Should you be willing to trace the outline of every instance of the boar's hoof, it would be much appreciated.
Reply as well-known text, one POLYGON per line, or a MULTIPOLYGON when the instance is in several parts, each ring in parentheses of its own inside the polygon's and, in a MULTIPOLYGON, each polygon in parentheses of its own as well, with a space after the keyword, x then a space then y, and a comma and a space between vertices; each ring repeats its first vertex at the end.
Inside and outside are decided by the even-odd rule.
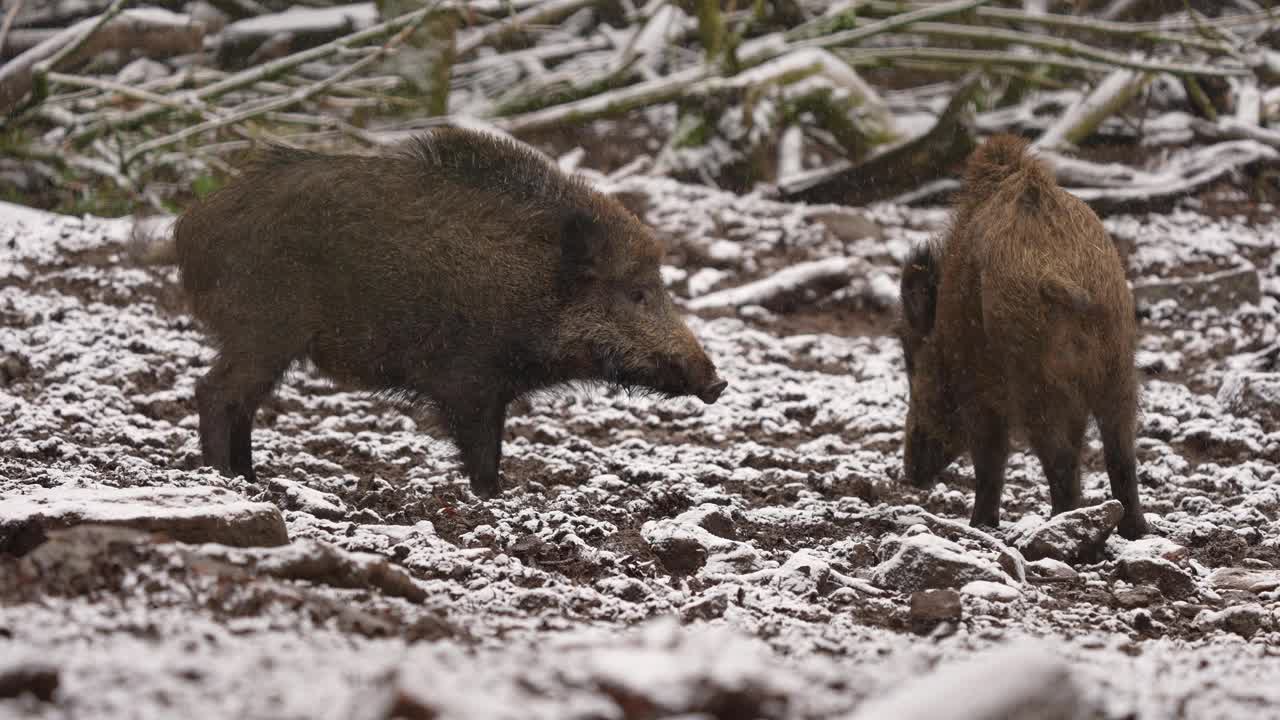
POLYGON ((491 499, 501 494, 502 490, 501 484, 497 478, 487 480, 473 479, 470 486, 472 493, 482 500, 491 499))
POLYGON ((1147 534, 1148 530, 1145 519, 1141 513, 1128 513, 1122 519, 1118 526, 1118 531, 1121 536, 1129 540, 1134 540, 1142 537, 1147 534))
POLYGON ((716 402, 728 385, 727 381, 723 380, 717 380, 702 390, 697 396, 706 404, 712 404, 716 402))

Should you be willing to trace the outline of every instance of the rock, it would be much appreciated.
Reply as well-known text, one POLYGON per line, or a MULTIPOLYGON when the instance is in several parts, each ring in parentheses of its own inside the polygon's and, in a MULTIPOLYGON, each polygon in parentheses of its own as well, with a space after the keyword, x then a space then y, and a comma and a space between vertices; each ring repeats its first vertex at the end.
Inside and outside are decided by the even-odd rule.
POLYGON ((1174 598, 1181 598, 1191 594, 1195 589, 1195 580, 1173 563, 1162 558, 1130 557, 1120 559, 1118 569, 1121 578, 1133 584, 1155 585, 1164 595, 1174 598))
POLYGON ((0 553, 23 555, 44 541, 49 531, 85 524, 125 527, 163 534, 173 540, 190 543, 218 543, 235 547, 278 546, 290 542, 279 508, 269 503, 251 502, 223 488, 211 487, 172 488, 80 488, 56 487, 22 495, 6 495, 0 503, 0 553))
POLYGON ((1164 599, 1159 589, 1150 585, 1138 585, 1130 587, 1113 590, 1113 596, 1117 604, 1126 608, 1143 608, 1158 604, 1164 599))
POLYGON ((0 387, 6 387, 27 377, 30 372, 30 365, 24 357, 15 353, 0 353, 0 387))
POLYGON ((284 494, 288 509, 305 512, 320 518, 336 520, 344 519, 349 510, 342 500, 335 495, 317 490, 297 482, 282 478, 274 478, 269 481, 270 488, 284 494))
POLYGON ((1248 638, 1260 630, 1269 629, 1272 623, 1270 615, 1260 604, 1251 603, 1243 605, 1229 607, 1219 611, 1205 610, 1196 615, 1195 624, 1204 629, 1218 628, 1248 638))
POLYGON ((727 592, 710 592, 687 603, 680 608, 679 612, 682 619, 686 622, 697 620, 712 620, 723 616, 730 604, 727 592))
POLYGON ((1210 574, 1206 581, 1209 586, 1217 590, 1236 590, 1250 592, 1255 594, 1274 590, 1280 587, 1280 569, 1219 568, 1210 574))
POLYGON ((1166 538, 1155 536, 1151 536, 1125 543, 1125 544, 1116 557, 1120 560, 1124 560, 1148 558, 1160 558, 1176 563, 1186 561, 1190 556, 1189 549, 1166 538))
POLYGON ((863 703, 853 716, 853 720, 940 720, 1070 720, 1087 715, 1091 708, 1073 678, 1069 666, 1048 647, 1039 643, 1023 642, 981 653, 969 659, 944 665, 925 677, 904 683, 886 695, 863 703))
POLYGON ((808 215, 809 219, 821 223, 837 238, 846 243, 864 239, 880 239, 883 235, 883 231, 878 224, 868 218, 862 213, 853 210, 837 209, 824 209, 812 212, 808 215))
POLYGON ((744 544, 720 536, 703 525, 708 525, 720 532, 732 533, 732 523, 718 506, 705 505, 687 511, 676 517, 646 522, 641 529, 641 534, 670 574, 677 576, 693 574, 702 568, 711 554, 732 554, 744 544))
POLYGON ((1022 594, 1019 590, 1006 584, 987 581, 973 581, 963 586, 960 591, 962 594, 997 602, 1011 602, 1020 598, 1022 594))
POLYGON ((1174 300, 1182 310, 1200 310, 1210 308, 1230 311, 1246 303, 1258 303, 1261 298, 1261 286, 1259 274, 1255 268, 1247 267, 1193 277, 1135 281, 1132 287, 1135 305, 1141 310, 1163 301, 1174 300))
POLYGON ((602 592, 612 595, 631 602, 642 602, 650 598, 652 594, 650 590, 644 583, 637 579, 624 576, 614 576, 601 579, 596 584, 597 588, 602 592))
POLYGON ((1050 558, 1044 558, 1026 563, 1027 578, 1032 582, 1041 583, 1058 583, 1073 582, 1079 579, 1078 573, 1069 565, 1061 561, 1050 558))
POLYGON ((1028 560, 1051 558, 1067 563, 1089 562, 1097 558, 1108 537, 1118 524, 1123 514, 1123 505, 1117 500, 1108 500, 1102 504, 1078 509, 1060 514, 1022 536, 1014 544, 1028 560))
POLYGON ((937 623, 942 622, 960 622, 963 613, 960 593, 952 589, 928 590, 912 593, 910 600, 910 617, 914 625, 921 626, 928 626, 920 628, 927 630, 937 623))
POLYGON ((414 602, 422 602, 428 595, 407 572, 389 562, 384 556, 368 553, 351 552, 316 540, 302 539, 280 548, 260 549, 256 548, 246 549, 207 547, 199 549, 202 556, 243 568, 257 575, 263 575, 289 580, 300 580, 342 588, 362 588, 379 590, 385 594, 404 598, 414 602))
POLYGON ((937 588, 954 588, 975 580, 985 580, 995 582, 1010 582, 1010 578, 994 563, 968 554, 957 544, 936 536, 923 534, 904 538, 889 558, 872 569, 870 578, 875 585, 902 591, 913 591, 937 588))
POLYGON ((51 702, 60 682, 60 671, 56 666, 42 661, 31 659, 7 660, 0 667, 0 699, 17 698, 24 694, 29 694, 41 701, 51 702))
POLYGON ((1263 428, 1280 426, 1280 372, 1240 372, 1228 375, 1219 389, 1217 400, 1224 409, 1236 415, 1256 419, 1263 428))

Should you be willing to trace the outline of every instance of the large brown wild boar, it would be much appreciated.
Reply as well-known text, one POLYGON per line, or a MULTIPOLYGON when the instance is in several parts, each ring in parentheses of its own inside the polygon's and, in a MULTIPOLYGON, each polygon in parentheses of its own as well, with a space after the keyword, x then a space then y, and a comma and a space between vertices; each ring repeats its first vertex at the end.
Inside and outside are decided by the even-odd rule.
POLYGON ((969 451, 975 469, 976 493, 971 524, 997 526, 1011 431, 1021 431, 1042 463, 1049 482, 1052 512, 1057 514, 1080 506, 1080 456, 1088 417, 1097 419, 1113 496, 1125 505, 1120 534, 1133 539, 1145 533, 1135 470, 1137 381, 1134 365, 1136 335, 1133 300, 1119 255, 1096 215, 1081 201, 1057 186, 1048 168, 1029 154, 1024 140, 1004 135, 988 141, 971 155, 946 239, 916 249, 904 267, 901 283, 903 318, 901 337, 910 387, 910 404, 905 427, 904 474, 916 486, 926 486, 962 452, 969 451))
POLYGON ((507 404, 528 393, 564 383, 600 381, 670 396, 692 395, 713 404, 727 385, 677 312, 659 277, 660 248, 645 227, 618 203, 563 173, 526 145, 471 131, 441 128, 376 156, 330 155, 274 147, 231 183, 188 210, 174 226, 183 285, 193 310, 221 351, 196 388, 202 461, 226 473, 254 479, 250 437, 255 412, 293 362, 305 358, 340 383, 434 407, 457 445, 474 493, 484 498, 499 494, 501 441, 507 404))

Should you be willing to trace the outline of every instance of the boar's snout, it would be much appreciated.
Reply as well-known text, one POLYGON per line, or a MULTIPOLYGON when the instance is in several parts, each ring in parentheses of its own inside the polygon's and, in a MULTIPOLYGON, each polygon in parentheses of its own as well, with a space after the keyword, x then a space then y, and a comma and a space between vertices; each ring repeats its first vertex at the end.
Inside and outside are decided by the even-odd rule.
POLYGON ((718 399, 728 385, 727 381, 718 378, 697 394, 698 398, 707 404, 714 404, 718 399))

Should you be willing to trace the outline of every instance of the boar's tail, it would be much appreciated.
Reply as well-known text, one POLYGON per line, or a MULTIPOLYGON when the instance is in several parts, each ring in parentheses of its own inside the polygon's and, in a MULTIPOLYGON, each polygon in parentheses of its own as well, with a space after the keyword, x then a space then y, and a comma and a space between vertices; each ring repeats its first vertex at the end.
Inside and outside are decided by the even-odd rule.
POLYGON ((1093 298, 1087 290, 1076 283, 1061 277, 1048 276, 1041 279, 1040 288, 1040 294, 1045 301, 1081 315, 1089 315, 1102 307, 1093 298))
POLYGON ((1003 182, 1016 174, 1021 178, 1020 200, 1032 206, 1038 205, 1044 190, 1053 184, 1052 176, 1046 167, 1030 153, 1027 141, 1014 135, 1002 134, 990 138, 971 154, 966 164, 965 173, 966 196, 978 200, 989 198, 1003 182))

